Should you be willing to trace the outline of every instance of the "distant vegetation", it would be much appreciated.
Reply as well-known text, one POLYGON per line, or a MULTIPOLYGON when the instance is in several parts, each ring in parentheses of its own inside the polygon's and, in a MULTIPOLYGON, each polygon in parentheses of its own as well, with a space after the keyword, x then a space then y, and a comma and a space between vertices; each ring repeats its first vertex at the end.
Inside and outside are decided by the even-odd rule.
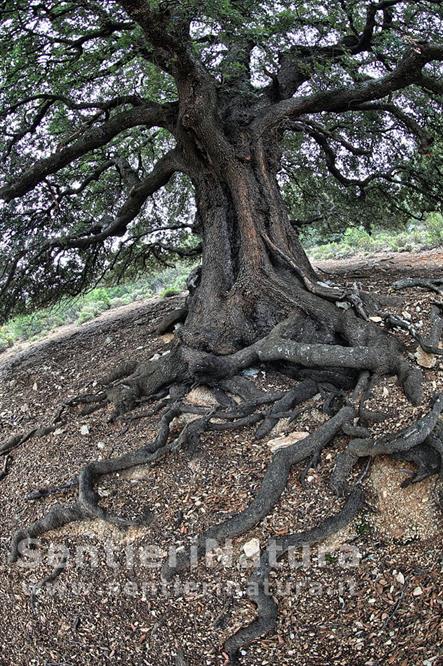
MULTIPOLYGON (((188 261, 180 261, 175 267, 157 270, 136 280, 113 286, 99 286, 80 296, 73 298, 64 298, 54 306, 37 310, 32 314, 16 316, 0 328, 0 352, 20 341, 38 339, 57 327, 72 323, 82 324, 94 318, 106 310, 154 296, 168 297, 178 293, 185 288, 186 279, 195 264, 188 261)), ((422 223, 411 223, 401 230, 389 231, 375 228, 371 234, 362 228, 349 227, 338 241, 321 243, 308 233, 304 234, 304 243, 310 257, 315 260, 343 258, 358 254, 367 254, 384 251, 398 252, 423 250, 443 246, 443 216, 434 212, 422 223)))
POLYGON ((311 259, 317 260, 345 258, 357 254, 370 254, 384 251, 399 252, 425 250, 443 246, 443 215, 436 213, 431 213, 424 222, 411 222, 402 229, 393 230, 377 229, 376 225, 370 235, 364 228, 351 227, 347 229, 339 240, 333 242, 319 243, 315 238, 309 238, 309 231, 304 238, 304 244, 311 259))
POLYGON ((150 274, 145 275, 134 281, 124 283, 114 286, 99 286, 82 295, 72 298, 63 298, 56 305, 38 310, 31 314, 16 316, 0 327, 0 352, 20 341, 37 339, 60 326, 72 323, 82 324, 96 317, 104 311, 157 295, 163 297, 171 296, 180 292, 185 288, 186 279, 193 266, 189 261, 183 261, 174 267, 159 270, 150 274))

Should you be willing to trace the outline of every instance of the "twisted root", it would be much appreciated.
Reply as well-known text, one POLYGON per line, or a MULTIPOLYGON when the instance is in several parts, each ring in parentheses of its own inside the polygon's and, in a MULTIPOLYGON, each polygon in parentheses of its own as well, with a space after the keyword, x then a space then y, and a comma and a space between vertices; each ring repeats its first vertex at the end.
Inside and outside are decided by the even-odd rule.
POLYGON ((268 588, 270 571, 277 561, 283 557, 290 549, 305 545, 311 545, 324 540, 350 523, 362 507, 363 501, 363 494, 360 487, 356 487, 350 495, 341 511, 337 514, 328 518, 315 528, 275 539, 274 541, 275 563, 270 560, 269 550, 265 550, 260 556, 259 565, 250 578, 247 585, 247 591, 249 598, 257 607, 257 618, 247 626, 237 631, 225 642, 224 649, 232 663, 237 663, 240 650, 259 638, 275 630, 278 614, 278 607, 276 602, 270 594, 268 588))
POLYGON ((436 427, 440 415, 443 410, 443 394, 440 394, 435 400, 431 410, 414 424, 402 430, 395 435, 384 436, 378 439, 368 438, 351 440, 344 452, 338 454, 335 467, 331 479, 331 486, 338 495, 343 495, 346 488, 346 481, 359 458, 364 457, 374 457, 380 455, 391 455, 395 453, 405 452, 410 450, 426 441, 436 427))

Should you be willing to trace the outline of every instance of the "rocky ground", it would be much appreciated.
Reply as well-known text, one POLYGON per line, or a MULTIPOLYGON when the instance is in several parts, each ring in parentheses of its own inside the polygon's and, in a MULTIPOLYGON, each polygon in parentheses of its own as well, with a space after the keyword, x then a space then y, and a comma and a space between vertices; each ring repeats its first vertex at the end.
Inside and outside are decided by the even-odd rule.
MULTIPOLYGON (((227 548, 215 550, 213 556, 167 586, 161 583, 159 566, 171 546, 187 545, 194 535, 244 507, 250 501, 275 448, 286 434, 311 432, 327 418, 317 395, 293 423, 281 422, 266 440, 255 441, 253 428, 230 432, 204 434, 196 456, 177 451, 150 468, 139 467, 103 480, 99 488, 102 505, 130 518, 151 514, 150 526, 121 531, 100 521, 79 522, 47 535, 40 549, 12 567, 6 563, 11 533, 46 513, 51 506, 75 497, 74 490, 34 501, 25 498, 40 487, 58 486, 75 476, 85 463, 130 451, 153 439, 159 416, 109 423, 107 408, 84 417, 73 408, 58 429, 45 437, 30 439, 12 453, 7 476, 0 483, 0 569, 0 664, 7 666, 31 665, 124 664, 156 666, 216 666, 226 662, 221 648, 227 636, 254 617, 254 608, 244 597, 258 542, 316 525, 323 518, 337 511, 343 502, 330 492, 328 484, 336 453, 348 443, 344 436, 323 452, 319 467, 308 471, 304 488, 299 481, 300 469, 295 469, 281 502, 262 524, 227 548), (67 568, 54 585, 39 591, 33 605, 28 590, 51 572, 62 547, 68 555, 67 568)), ((242 665, 367 665, 436 666, 443 663, 443 594, 441 513, 438 504, 438 477, 402 489, 401 484, 413 470, 408 464, 380 458, 374 462, 365 483, 369 507, 346 529, 321 546, 294 553, 273 572, 272 593, 279 602, 280 614, 277 632, 251 646, 242 657, 242 665)), ((125 308, 80 328, 62 331, 47 341, 0 357, 0 412, 2 441, 14 433, 49 421, 60 402, 94 388, 94 381, 123 359, 148 357, 167 350, 171 338, 152 333, 161 317, 181 300, 174 298, 125 308)), ((390 293, 390 285, 397 277, 442 274, 443 253, 435 252, 410 259, 392 256, 361 262, 323 262, 323 270, 337 272, 341 283, 359 282, 374 293, 390 293)), ((374 429, 393 432, 427 411, 431 395, 443 389, 443 364, 426 359, 426 401, 416 408, 407 403, 394 378, 383 378, 373 391, 372 406, 387 412, 388 420, 374 429)), ((398 306, 389 310, 425 327, 435 294, 415 288, 402 291, 398 306)), ((267 368, 256 368, 252 374, 262 389, 274 390, 289 384, 290 380, 267 368)), ((213 401, 210 392, 196 388, 190 398, 199 405, 213 401)), ((418 344, 402 331, 402 336, 414 361, 418 344)))

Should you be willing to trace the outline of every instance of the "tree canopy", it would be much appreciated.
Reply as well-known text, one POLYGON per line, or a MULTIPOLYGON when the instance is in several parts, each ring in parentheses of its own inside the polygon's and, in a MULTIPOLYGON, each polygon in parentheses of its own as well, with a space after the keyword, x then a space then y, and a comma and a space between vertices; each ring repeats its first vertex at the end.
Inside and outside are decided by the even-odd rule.
MULTIPOLYGON (((373 2, 347 0, 296 2, 200 1, 110 0, 100 3, 93 0, 6 0, 0 10, 1 78, 0 107, 1 136, 1 242, 0 273, 1 317, 83 290, 112 268, 116 276, 172 254, 198 253, 198 241, 188 244, 189 234, 201 232, 193 198, 193 179, 186 160, 185 130, 192 132, 199 102, 224 130, 213 138, 222 153, 240 127, 251 128, 256 136, 275 135, 281 146, 278 180, 290 206, 294 224, 318 224, 326 214, 335 216, 336 225, 346 224, 346 209, 361 211, 362 223, 399 216, 418 216, 441 207, 441 110, 443 45, 441 41, 443 12, 440 1, 381 0, 373 2), (199 87, 208 95, 193 95, 199 87)), ((247 146, 242 159, 249 160, 247 146)))

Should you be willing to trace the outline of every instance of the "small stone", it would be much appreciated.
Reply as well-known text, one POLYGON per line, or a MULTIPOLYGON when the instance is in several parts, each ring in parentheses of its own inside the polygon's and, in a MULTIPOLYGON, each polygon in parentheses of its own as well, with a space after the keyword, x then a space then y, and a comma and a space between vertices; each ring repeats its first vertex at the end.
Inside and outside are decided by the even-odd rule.
POLYGON ((281 436, 287 434, 289 429, 290 431, 291 423, 289 418, 281 418, 277 423, 271 431, 272 438, 276 438, 281 436))
POLYGON ((80 428, 80 434, 83 435, 87 435, 90 433, 89 426, 87 425, 82 425, 80 428))
POLYGON ((108 345, 112 342, 112 338, 109 336, 108 335, 105 339, 105 344, 108 345))
POLYGON ((437 357, 432 354, 427 353, 420 347, 418 347, 415 356, 418 365, 422 367, 430 369, 436 366, 437 362, 437 357))
POLYGON ((167 344, 173 341, 175 336, 174 337, 174 333, 167 333, 159 337, 165 344, 167 344))
POLYGON ((370 315, 369 320, 375 323, 379 323, 383 321, 382 317, 378 316, 371 316, 370 315))
POLYGON ((309 432, 302 431, 300 432, 292 432, 285 436, 283 436, 270 440, 267 444, 271 451, 274 452, 282 448, 286 448, 292 445, 297 442, 302 440, 309 436, 309 432))
POLYGON ((404 575, 400 572, 399 571, 395 578, 402 586, 405 582, 405 580, 404 575))
POLYGON ((171 430, 184 428, 188 424, 195 420, 200 418, 199 414, 183 413, 173 419, 170 426, 171 430))
POLYGON ((207 386, 198 386, 190 391, 186 398, 186 402, 194 405, 201 406, 214 406, 218 404, 214 396, 207 386))
POLYGON ((419 596, 423 594, 423 591, 421 587, 419 586, 417 586, 413 591, 413 596, 419 596))
POLYGON ((190 461, 189 461, 188 465, 192 472, 196 472, 200 470, 201 465, 199 461, 197 460, 192 460, 190 461))
POLYGON ((247 542, 243 546, 243 551, 248 558, 252 558, 258 556, 260 552, 260 542, 258 538, 254 538, 247 542))
POLYGON ((100 449, 104 449, 106 445, 104 444, 106 443, 101 441, 97 443, 97 448, 100 449))
POLYGON ((243 376, 248 377, 254 377, 258 376, 259 372, 260 371, 256 368, 251 367, 245 369, 239 373, 243 376))
POLYGON ((38 390, 38 386, 36 382, 35 382, 32 387, 33 390, 36 391, 38 390))

